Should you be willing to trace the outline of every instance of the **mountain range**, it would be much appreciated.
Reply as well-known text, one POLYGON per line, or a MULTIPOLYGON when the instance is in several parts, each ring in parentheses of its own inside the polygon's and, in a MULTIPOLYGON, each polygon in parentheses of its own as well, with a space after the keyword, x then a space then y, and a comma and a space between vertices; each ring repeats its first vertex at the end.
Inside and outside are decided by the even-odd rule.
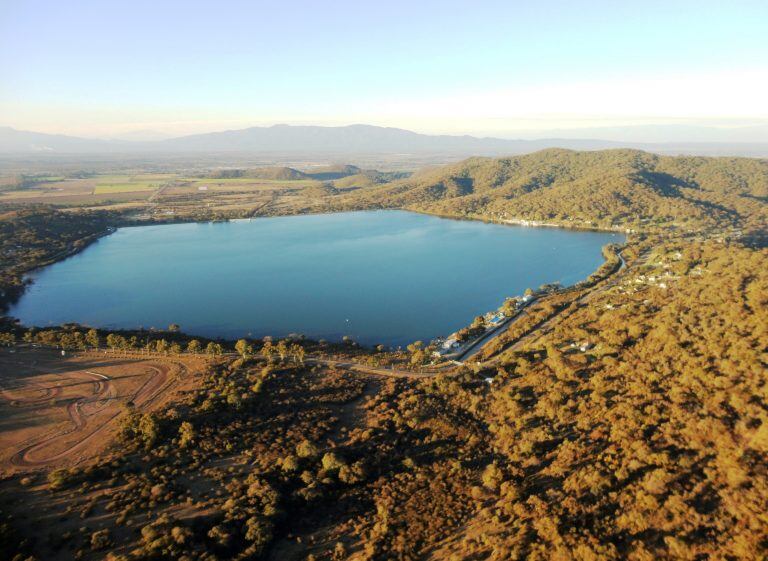
POLYGON ((335 127, 278 125, 191 135, 152 141, 111 140, 91 139, 18 130, 8 127, 0 127, 0 154, 168 154, 207 153, 312 153, 345 154, 444 154, 490 156, 521 154, 554 147, 581 150, 593 150, 613 148, 633 148, 662 153, 716 155, 768 156, 768 141, 751 143, 723 142, 673 142, 667 143, 623 142, 595 139, 565 138, 551 138, 531 140, 483 137, 422 134, 402 129, 359 124, 335 127))

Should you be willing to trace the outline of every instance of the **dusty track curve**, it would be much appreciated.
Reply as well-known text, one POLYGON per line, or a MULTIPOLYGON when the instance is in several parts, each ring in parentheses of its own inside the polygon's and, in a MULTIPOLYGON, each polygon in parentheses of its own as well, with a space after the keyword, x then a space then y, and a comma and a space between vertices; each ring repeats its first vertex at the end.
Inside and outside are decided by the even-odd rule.
POLYGON ((13 396, 13 389, 0 385, 0 396, 12 406, 17 407, 22 406, 35 405, 56 399, 60 395, 62 390, 60 386, 55 386, 51 387, 36 383, 31 384, 36 392, 40 392, 40 396, 30 397, 13 396))
MULTIPOLYGON (((87 431, 89 419, 105 408, 118 396, 110 377, 97 372, 84 370, 77 373, 88 375, 93 382, 93 394, 77 397, 65 406, 71 425, 67 429, 45 437, 23 447, 11 457, 11 464, 20 467, 38 467, 62 460, 85 448, 95 436, 107 428, 119 415, 119 410, 101 420, 93 430, 87 431), (77 438, 63 450, 52 455, 40 457, 40 452, 64 438, 68 438, 77 433, 83 433, 81 437, 77 438)), ((153 373, 130 398, 138 407, 147 406, 159 396, 169 377, 170 366, 166 364, 155 364, 145 367, 153 373)), ((185 367, 178 363, 174 363, 184 371, 185 367)))

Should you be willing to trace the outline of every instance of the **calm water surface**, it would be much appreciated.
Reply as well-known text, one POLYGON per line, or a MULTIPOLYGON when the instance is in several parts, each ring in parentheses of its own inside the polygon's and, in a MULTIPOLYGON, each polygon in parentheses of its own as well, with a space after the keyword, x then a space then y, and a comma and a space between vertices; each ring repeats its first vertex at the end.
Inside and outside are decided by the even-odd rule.
POLYGON ((34 284, 10 312, 26 324, 40 326, 70 322, 106 328, 164 327, 178 322, 185 332, 209 337, 280 336, 293 332, 331 340, 347 335, 365 344, 401 345, 450 333, 470 323, 475 316, 498 307, 506 297, 521 294, 526 288, 557 281, 567 285, 584 279, 602 263, 601 246, 624 239, 618 234, 515 227, 445 219, 399 211, 375 211, 258 219, 248 222, 202 223, 122 228, 74 256, 35 273, 34 284))

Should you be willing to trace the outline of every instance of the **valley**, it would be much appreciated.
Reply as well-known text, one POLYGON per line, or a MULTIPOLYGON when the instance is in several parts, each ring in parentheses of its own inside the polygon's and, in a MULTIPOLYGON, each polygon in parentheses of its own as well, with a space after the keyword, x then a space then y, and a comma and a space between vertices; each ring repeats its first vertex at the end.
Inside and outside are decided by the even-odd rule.
POLYGON ((358 174, 310 179, 281 169, 278 177, 214 177, 197 178, 210 188, 159 187, 143 202, 86 204, 3 202, 3 297, 9 306, 24 297, 29 273, 69 255, 85 257, 91 244, 119 228, 262 216, 391 209, 500 223, 527 221, 628 236, 570 287, 534 291, 495 328, 478 319, 452 334, 468 344, 454 356, 440 354, 441 344, 415 341, 401 348, 360 344, 352 338, 322 340, 300 336, 223 338, 185 333, 184 324, 109 331, 69 323, 32 329, 5 316, 0 361, 3 412, 0 546, 14 555, 34 555, 40 559, 358 559, 758 559, 765 552, 768 434, 765 380, 768 339, 768 255, 765 245, 767 167, 765 160, 662 157, 634 151, 574 152, 556 150, 509 158, 478 160, 362 183, 358 174), (276 181, 269 203, 254 197, 276 181), (225 197, 243 196, 242 208, 229 208, 225 197))

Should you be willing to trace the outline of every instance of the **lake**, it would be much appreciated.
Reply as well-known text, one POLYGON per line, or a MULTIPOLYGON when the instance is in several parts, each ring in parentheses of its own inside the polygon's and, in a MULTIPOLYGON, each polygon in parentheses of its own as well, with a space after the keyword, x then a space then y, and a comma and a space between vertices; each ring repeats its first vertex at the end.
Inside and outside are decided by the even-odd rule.
POLYGON ((602 263, 601 246, 625 240, 621 234, 542 228, 526 228, 447 219, 401 211, 369 211, 256 219, 249 221, 142 226, 121 228, 76 255, 34 273, 32 286, 9 312, 27 325, 44 326, 72 322, 103 328, 163 328, 177 322, 185 333, 226 338, 276 336, 299 333, 315 339, 337 340, 346 335, 363 344, 403 345, 448 334, 470 323, 475 316, 499 307, 507 296, 520 295, 526 288, 557 281, 567 286, 587 277, 602 263))

